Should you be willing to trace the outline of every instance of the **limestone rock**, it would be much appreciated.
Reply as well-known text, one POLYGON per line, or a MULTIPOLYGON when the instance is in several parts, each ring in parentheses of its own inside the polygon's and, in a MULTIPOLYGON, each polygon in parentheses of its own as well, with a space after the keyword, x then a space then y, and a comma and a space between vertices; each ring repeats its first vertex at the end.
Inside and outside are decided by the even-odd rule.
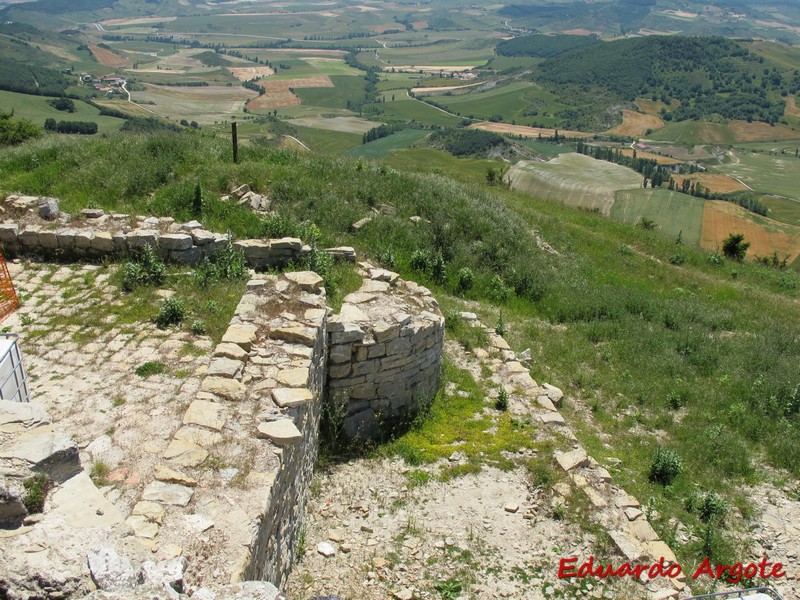
POLYGON ((355 232, 359 231, 366 225, 371 221, 371 217, 365 217, 356 222, 351 225, 351 229, 355 232))
POLYGON ((240 583, 221 586, 215 586, 215 591, 213 592, 207 588, 200 588, 191 595, 192 600, 285 600, 285 598, 273 584, 265 581, 248 581, 240 583))
POLYGON ((317 329, 309 327, 305 327, 298 325, 278 328, 271 330, 271 337, 289 342, 303 344, 307 346, 313 347, 317 340, 317 329))
POLYGON ((190 487, 194 487, 197 485, 197 481, 193 478, 180 471, 170 468, 164 465, 157 465, 154 474, 156 480, 168 483, 174 483, 184 485, 190 487))
POLYGON ((36 404, 17 402, 6 400, 0 400, 0 432, 7 433, 14 433, 44 425, 48 424, 52 421, 46 411, 40 406, 36 404))
POLYGON ((194 400, 189 407, 183 417, 183 423, 198 425, 219 431, 222 429, 225 423, 224 410, 224 406, 218 403, 201 400, 194 400))
POLYGON ((326 542, 320 542, 317 546, 318 553, 327 558, 332 557, 336 555, 336 549, 330 543, 326 542))
POLYGON ((324 250, 335 258, 334 259, 340 260, 348 262, 355 263, 357 257, 355 249, 353 247, 345 246, 338 247, 328 248, 324 250))
POLYGON ((201 390, 207 392, 223 397, 230 400, 237 401, 243 400, 247 389, 239 382, 234 379, 212 376, 205 378, 201 386, 201 390))
POLYGON ((232 343, 238 345, 246 351, 249 352, 256 339, 257 329, 254 325, 231 325, 227 330, 223 336, 222 341, 224 343, 232 343))
POLYGON ((185 557, 181 556, 170 560, 156 563, 152 561, 145 561, 142 566, 140 573, 140 578, 145 585, 151 585, 160 587, 166 584, 178 593, 184 592, 183 585, 184 572, 187 562, 185 557))
POLYGON ((58 205, 58 199, 49 197, 43 199, 39 207, 39 215, 43 220, 51 221, 57 218, 60 213, 58 205))
POLYGON ((15 492, 0 485, 0 526, 16 528, 27 515, 27 510, 23 504, 20 496, 15 492))
POLYGON ((87 555, 88 564, 92 579, 100 590, 117 590, 135 587, 136 577, 132 563, 125 557, 119 555, 113 548, 106 546, 100 546, 89 551, 87 555))
POLYGON ((282 408, 288 408, 307 403, 313 399, 311 391, 306 388, 276 388, 271 391, 273 399, 278 406, 282 408))
POLYGON ((311 271, 300 271, 298 272, 290 272, 283 274, 287 279, 299 285, 302 290, 311 293, 318 293, 324 280, 317 274, 311 271))
POLYGON ((82 471, 79 458, 77 445, 67 434, 51 431, 41 432, 33 430, 18 437, 16 441, 11 447, 0 451, 0 458, 23 460, 31 464, 31 470, 45 473, 53 480, 60 483, 65 481, 82 471))
POLYGON ((281 446, 291 445, 302 441, 303 437, 301 433, 290 419, 278 419, 280 420, 264 422, 258 425, 257 429, 259 437, 267 439, 281 446))
POLYGON ((186 234, 165 234, 160 236, 159 243, 160 247, 165 250, 189 250, 193 245, 193 236, 186 234))
POLYGON ((144 516, 138 515, 133 515, 126 519, 126 523, 133 531, 134 535, 138 538, 142 538, 150 540, 154 539, 158 535, 159 529, 159 525, 151 521, 144 516))
POLYGON ((209 365, 207 373, 208 376, 217 376, 232 379, 236 378, 240 374, 243 364, 241 361, 222 357, 214 357, 209 365))
POLYGON ((163 506, 157 502, 145 501, 139 501, 133 508, 131 514, 134 516, 141 516, 154 523, 161 524, 165 516, 166 512, 163 506))
POLYGON ((587 454, 583 448, 577 448, 579 449, 564 453, 555 458, 564 471, 567 472, 580 467, 586 466, 589 462, 587 454))
POLYGON ((223 357, 239 361, 245 361, 248 357, 248 352, 246 351, 240 346, 234 343, 219 343, 214 350, 214 357, 223 357))
POLYGON ((144 490, 142 494, 142 499, 155 502, 183 507, 187 506, 193 495, 193 490, 185 486, 174 484, 156 481, 149 484, 144 490))
POLYGON ((90 208, 86 208, 81 210, 81 217, 88 219, 97 219, 101 217, 105 214, 103 209, 90 208))
POLYGON ((173 439, 163 454, 163 458, 170 460, 179 465, 186 467, 196 467, 203 463, 208 457, 208 452, 200 446, 194 443, 178 439, 173 439))
POLYGON ((86 529, 102 527, 109 527, 122 522, 123 517, 119 510, 103 494, 94 484, 86 472, 82 472, 60 485, 48 500, 47 509, 48 516, 57 515, 64 519, 70 526, 76 529, 86 529))

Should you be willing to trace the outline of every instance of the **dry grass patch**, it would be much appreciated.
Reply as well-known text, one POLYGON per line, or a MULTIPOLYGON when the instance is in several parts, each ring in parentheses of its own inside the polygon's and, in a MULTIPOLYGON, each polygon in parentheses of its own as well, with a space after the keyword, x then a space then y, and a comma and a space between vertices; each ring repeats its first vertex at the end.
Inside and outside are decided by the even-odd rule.
MULTIPOLYGON (((681 164, 683 162, 674 158, 657 154, 651 152, 643 151, 636 149, 636 156, 639 158, 655 160, 658 164, 669 165, 681 164)), ((626 148, 621 150, 622 154, 629 157, 633 156, 633 149, 626 148)))
POLYGON ((649 130, 655 130, 664 127, 664 122, 660 118, 652 114, 646 114, 637 112, 630 110, 623 110, 623 124, 609 130, 608 133, 632 137, 640 137, 646 135, 649 130))
POLYGON ((245 81, 257 78, 268 77, 274 75, 275 71, 271 67, 261 66, 259 67, 229 67, 228 69, 233 76, 240 81, 245 81))
POLYGON ((104 66, 113 67, 124 67, 130 64, 129 60, 121 56, 120 56, 109 50, 95 45, 88 45, 89 49, 96 60, 104 66))
POLYGON ((720 249, 723 242, 731 233, 743 233, 745 241, 751 244, 748 253, 748 257, 761 256, 768 256, 775 252, 781 257, 788 256, 788 262, 792 263, 800 253, 800 230, 763 217, 759 217, 732 203, 721 201, 706 201, 704 209, 703 224, 701 236, 701 246, 708 249, 720 249))
POLYGON ((736 140, 740 142, 782 140, 800 138, 800 132, 783 125, 770 126, 768 123, 758 122, 749 123, 745 121, 731 121, 729 127, 736 140))
POLYGON ((703 173, 699 173, 687 176, 675 176, 676 184, 679 187, 684 179, 698 183, 713 192, 722 194, 735 192, 746 191, 750 189, 746 185, 730 176, 717 174, 703 173))
MULTIPOLYGON (((506 133, 531 138, 546 137, 553 137, 555 133, 556 129, 534 127, 501 123, 482 122, 470 125, 469 128, 495 132, 496 133, 506 133)), ((558 131, 560 136, 587 138, 592 137, 593 134, 581 132, 559 129, 558 131)))
POLYGON ((288 106, 300 105, 300 98, 290 91, 290 88, 311 88, 334 87, 333 83, 328 75, 317 75, 311 77, 283 80, 270 80, 263 83, 264 94, 255 99, 249 103, 250 110, 265 109, 273 109, 288 106))

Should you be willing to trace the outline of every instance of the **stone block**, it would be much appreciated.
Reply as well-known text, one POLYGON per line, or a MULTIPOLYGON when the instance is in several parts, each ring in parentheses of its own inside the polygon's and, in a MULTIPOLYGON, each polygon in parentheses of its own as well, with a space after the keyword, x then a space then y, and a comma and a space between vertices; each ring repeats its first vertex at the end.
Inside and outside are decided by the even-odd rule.
POLYGON ((271 391, 274 402, 281 408, 289 408, 302 405, 313 400, 312 392, 306 388, 276 388, 271 391))
POLYGON ((212 232, 202 229, 199 228, 191 230, 191 237, 194 244, 198 246, 204 246, 211 243, 215 240, 215 236, 212 232))
POLYGON ((19 242, 22 246, 29 247, 34 247, 39 245, 39 231, 38 227, 28 227, 23 231, 18 233, 18 238, 19 242))
POLYGON ((341 345, 334 345, 330 347, 328 359, 332 363, 337 364, 351 361, 352 355, 352 344, 343 344, 341 345))
POLYGON ((197 399, 192 402, 184 415, 183 420, 184 424, 200 425, 220 432, 226 421, 224 413, 224 406, 221 404, 197 399))
POLYGON ((244 365, 241 361, 223 357, 216 357, 211 359, 207 372, 207 376, 215 376, 233 379, 240 375, 244 365))
POLYGON ((193 493, 192 489, 182 485, 153 481, 142 491, 142 499, 144 500, 183 507, 187 506, 192 497, 193 493))
POLYGON ((301 271, 297 272, 289 272, 284 274, 284 277, 296 284, 304 291, 310 293, 318 293, 322 287, 323 279, 318 274, 311 271, 301 271))
POLYGON ((91 577, 98 589, 108 591, 124 590, 133 588, 137 584, 136 575, 133 566, 129 559, 118 554, 113 548, 106 546, 91 548, 87 555, 88 566, 91 577))
POLYGON ((253 344, 256 340, 258 330, 256 326, 248 324, 234 325, 229 326, 222 339, 222 343, 232 343, 238 345, 248 352, 251 350, 253 344))
POLYGON ((0 242, 7 244, 13 244, 17 243, 18 239, 19 225, 12 223, 0 223, 0 242))
POLYGON ((309 379, 309 369, 304 367, 297 368, 287 369, 278 372, 277 376, 277 380, 284 385, 288 387, 304 387, 308 385, 309 379))
POLYGON ((168 483, 174 483, 191 487, 197 487, 197 481, 193 478, 180 471, 171 468, 164 465, 157 465, 155 469, 154 476, 156 480, 168 483))
POLYGON ((306 327, 299 325, 292 325, 294 326, 283 327, 272 329, 270 333, 270 338, 282 340, 292 343, 297 343, 313 347, 316 343, 319 331, 317 328, 306 327))
POLYGON ((52 421, 46 411, 39 405, 26 402, 25 403, 8 400, 0 400, 0 432, 5 433, 16 433, 35 428, 40 426, 49 424, 52 421))
POLYGON ((373 330, 376 343, 382 343, 389 342, 397 338, 400 333, 400 326, 396 324, 392 324, 382 320, 375 323, 373 330))
POLYGON ((127 242, 129 250, 140 250, 149 245, 155 249, 157 246, 158 239, 160 234, 157 230, 137 229, 127 234, 127 242))
POLYGON ((97 231, 91 240, 90 245, 91 248, 100 252, 107 253, 113 253, 115 249, 112 233, 105 231, 97 231))
POLYGON ((407 338, 396 338, 386 344, 386 356, 401 355, 408 355, 411 350, 411 344, 407 338))
POLYGON ((348 262, 355 263, 357 258, 355 249, 352 247, 346 246, 337 247, 328 248, 324 251, 332 255, 334 259, 343 261, 348 262))
POLYGON ((58 249, 58 241, 57 236, 55 231, 49 230, 44 231, 40 231, 38 237, 38 241, 41 248, 49 250, 53 250, 58 249))
POLYGON ((329 375, 331 378, 338 379, 349 377, 351 373, 351 365, 348 361, 347 363, 337 364, 333 364, 329 365, 329 375))
POLYGON ((200 390, 214 394, 232 401, 239 401, 244 400, 246 392, 245 386, 237 380, 215 376, 207 376, 201 385, 200 390))
POLYGON ((569 472, 575 469, 588 465, 589 460, 584 448, 580 448, 559 455, 555 458, 565 472, 569 472))
POLYGON ((344 322, 342 325, 341 330, 331 334, 330 338, 331 344, 344 344, 363 341, 364 337, 364 333, 360 326, 354 323, 344 322))
POLYGON ((234 247, 242 251, 248 261, 259 259, 269 259, 271 252, 270 242, 256 239, 251 239, 249 240, 241 240, 234 242, 234 247))
POLYGON ((247 351, 246 351, 238 344, 228 342, 224 342, 217 345, 214 350, 213 357, 223 357, 243 362, 247 360, 249 356, 247 351))
POLYGON ((104 209, 90 208, 85 208, 81 210, 81 217, 88 219, 97 219, 105 215, 104 209))
POLYGON ((386 354, 386 346, 382 343, 372 345, 367 348, 367 358, 369 359, 380 358, 386 354))
POLYGON ((112 234, 112 241, 116 252, 123 253, 128 252, 127 236, 124 232, 116 232, 112 234))
POLYGON ((77 445, 70 437, 63 433, 54 431, 41 431, 34 429, 17 437, 14 444, 0 452, 0 458, 23 461, 27 463, 33 471, 45 473, 54 481, 62 483, 82 471, 77 445))
POLYGON ((374 410, 368 409, 346 417, 343 425, 345 434, 352 439, 358 438, 363 439, 371 439, 378 433, 378 422, 374 410))
POLYGON ((294 253, 299 253, 302 247, 302 239, 291 237, 283 237, 285 238, 271 239, 270 244, 273 249, 280 250, 288 250, 294 253))
POLYGON ((76 230, 72 229, 61 229, 56 231, 56 235, 58 240, 59 248, 67 252, 72 251, 75 247, 75 239, 76 230))
POLYGON ((191 468, 196 467, 203 463, 208 457, 208 452, 203 448, 195 443, 177 439, 173 439, 163 454, 163 458, 171 461, 181 466, 191 468))
POLYGON ((168 261, 179 264, 185 264, 191 266, 196 266, 202 262, 205 257, 205 255, 202 248, 194 246, 185 250, 174 250, 168 252, 168 261))
POLYGON ((159 244, 162 249, 179 251, 191 249, 193 245, 193 240, 192 235, 176 233, 174 234, 165 234, 160 236, 159 240, 159 244))
POLYGON ((258 425, 257 430, 259 438, 268 439, 274 443, 283 446, 292 445, 302 441, 303 437, 301 433, 293 422, 289 419, 281 419, 274 421, 264 422, 258 425))

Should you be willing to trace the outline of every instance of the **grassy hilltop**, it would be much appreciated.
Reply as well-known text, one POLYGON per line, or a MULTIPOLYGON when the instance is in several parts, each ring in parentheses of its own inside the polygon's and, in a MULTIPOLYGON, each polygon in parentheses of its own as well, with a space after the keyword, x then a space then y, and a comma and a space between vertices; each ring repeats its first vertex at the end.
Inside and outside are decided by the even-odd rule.
POLYGON ((688 563, 709 553, 719 559, 743 559, 728 538, 744 534, 750 509, 742 487, 767 477, 780 484, 800 475, 800 318, 796 309, 798 277, 794 272, 728 260, 655 232, 610 221, 595 213, 540 200, 494 186, 461 183, 438 175, 404 173, 378 163, 303 154, 256 145, 242 149, 240 164, 231 163, 228 143, 197 133, 120 134, 106 139, 67 139, 50 136, 4 151, 0 164, 0 191, 59 196, 63 210, 73 212, 88 205, 123 212, 173 216, 178 221, 193 218, 192 203, 197 182, 203 191, 202 222, 216 230, 230 230, 238 237, 293 235, 312 222, 320 229, 319 246, 347 244, 406 277, 431 287, 447 313, 450 332, 467 344, 475 342, 452 311, 469 306, 491 324, 501 316, 514 349, 531 348, 533 378, 559 385, 573 397, 565 410, 587 449, 602 462, 619 460, 618 482, 639 498, 652 498, 655 526, 666 540, 676 543, 672 518, 707 534, 678 547, 679 556, 688 563), (263 219, 216 198, 243 182, 272 198, 277 215, 263 219), (722 526, 703 524, 691 499, 713 490, 733 506, 722 526), (674 450, 684 468, 669 486, 647 480, 657 447, 674 450), (378 216, 356 234, 349 225, 384 205, 394 207, 397 213, 378 216))

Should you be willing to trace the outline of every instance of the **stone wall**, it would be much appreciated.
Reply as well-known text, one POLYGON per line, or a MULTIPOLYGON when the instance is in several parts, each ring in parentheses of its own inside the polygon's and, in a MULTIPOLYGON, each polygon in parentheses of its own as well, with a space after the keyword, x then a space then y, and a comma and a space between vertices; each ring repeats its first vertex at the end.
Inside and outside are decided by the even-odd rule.
POLYGON ((345 298, 340 313, 328 320, 329 353, 327 409, 331 411, 334 419, 341 419, 345 435, 350 438, 374 438, 394 426, 410 419, 431 402, 438 388, 444 339, 444 320, 429 290, 412 282, 401 280, 397 274, 362 262, 360 268, 365 279, 360 289, 345 298))

